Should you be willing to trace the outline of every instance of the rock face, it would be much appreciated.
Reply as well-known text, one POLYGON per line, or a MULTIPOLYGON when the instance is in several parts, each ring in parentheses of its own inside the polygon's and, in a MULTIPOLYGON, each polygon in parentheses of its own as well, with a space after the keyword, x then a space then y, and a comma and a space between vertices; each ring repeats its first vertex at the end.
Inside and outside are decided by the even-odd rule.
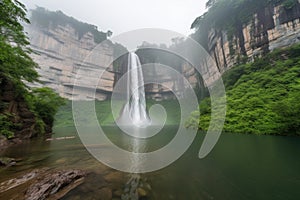
MULTIPOLYGON (((51 88, 58 92, 63 97, 73 100, 93 100, 91 99, 103 100, 110 98, 115 84, 122 75, 126 73, 127 65, 127 56, 122 57, 125 60, 121 70, 114 70, 113 64, 114 44, 108 40, 98 44, 94 42, 94 36, 88 32, 79 39, 75 29, 68 25, 63 27, 59 25, 55 28, 42 28, 35 25, 31 25, 26 27, 31 43, 31 48, 39 54, 32 54, 32 58, 39 64, 40 69, 38 69, 43 85, 51 88)), ((182 82, 166 73, 157 67, 150 72, 156 74, 157 78, 165 87, 156 84, 148 85, 145 90, 148 97, 159 100, 174 98, 174 94, 170 90, 172 89, 178 92, 183 91, 181 86, 182 82)), ((182 73, 191 80, 194 86, 197 81, 194 75, 194 71, 187 65, 182 65, 182 73)))
POLYGON ((223 73, 227 69, 238 63, 243 59, 247 59, 250 61, 256 57, 264 54, 277 48, 280 48, 292 45, 300 41, 300 1, 298 1, 294 7, 287 9, 282 6, 269 6, 262 9, 253 15, 251 22, 242 26, 242 34, 239 38, 235 37, 229 42, 226 32, 214 30, 211 30, 208 35, 208 52, 214 59, 217 65, 219 72, 223 73))
POLYGON ((87 172, 80 170, 73 169, 65 170, 52 170, 44 168, 45 169, 36 169, 30 172, 26 172, 26 173, 0 183, 0 196, 5 199, 20 199, 33 200, 56 199, 60 199, 73 189, 83 183, 84 179, 87 174, 87 172))
POLYGON ((159 64, 153 65, 153 67, 148 68, 144 68, 144 74, 147 74, 144 78, 144 82, 150 82, 155 81, 155 83, 146 84, 145 88, 146 96, 155 100, 159 101, 161 100, 174 99, 182 96, 186 88, 188 88, 188 84, 195 86, 197 83, 197 79, 195 75, 195 70, 187 63, 183 63, 179 69, 180 73, 177 74, 169 71, 170 70, 165 69, 159 64), (188 83, 183 80, 187 78, 188 83))
POLYGON ((0 157, 0 166, 8 167, 16 165, 16 160, 13 158, 4 157, 0 157))
MULTIPOLYGON (((39 131, 37 126, 36 119, 35 115, 30 110, 24 98, 21 94, 18 94, 16 86, 10 81, 4 77, 0 77, 1 82, 0 85, 1 89, 0 90, 0 101, 1 103, 0 114, 7 117, 11 124, 9 128, 14 132, 14 139, 9 140, 12 143, 20 143, 20 140, 25 139, 31 138, 37 135, 39 131)), ((0 136, 0 150, 10 144, 6 138, 0 136)))
POLYGON ((66 171, 60 171, 48 174, 43 177, 42 176, 38 178, 37 182, 30 186, 27 190, 25 195, 25 199, 28 200, 42 200, 47 199, 50 197, 53 199, 59 199, 72 189, 78 186, 79 185, 75 183, 81 183, 82 180, 86 173, 82 171, 78 170, 70 170, 66 171), (65 191, 62 190, 67 190, 65 191))
MULTIPOLYGON (((64 98, 78 100, 86 100, 93 99, 104 100, 110 97, 115 83, 122 74, 119 69, 117 72, 112 65, 114 50, 114 45, 108 40, 99 44, 95 43, 93 34, 88 32, 79 37, 77 32, 72 26, 68 25, 63 26, 59 25, 54 28, 42 28, 37 25, 31 25, 25 28, 29 35, 32 49, 38 53, 32 55, 33 59, 39 64, 40 69, 38 69, 43 85, 47 86, 55 90, 64 98)), ((287 9, 282 6, 270 6, 260 9, 255 13, 249 23, 241 26, 239 35, 229 39, 227 33, 221 30, 210 30, 208 35, 207 50, 216 64, 216 68, 207 63, 202 64, 203 79, 206 86, 211 85, 224 72, 229 68, 238 63, 246 60, 250 61, 255 58, 277 48, 288 46, 300 41, 300 0, 291 8, 287 9)), ((175 80, 170 76, 166 76, 164 72, 160 72, 159 69, 154 69, 158 79, 168 87, 162 87, 158 84, 154 84, 146 86, 146 92, 147 96, 158 100, 162 99, 175 98, 168 88, 172 88, 179 92, 184 90, 183 82, 179 80, 175 80)), ((200 83, 195 72, 186 62, 182 67, 182 73, 193 86, 200 83)))
POLYGON ((38 69, 43 85, 51 88, 58 92, 63 97, 70 99, 81 100, 94 99, 93 92, 93 88, 97 89, 95 98, 99 100, 103 100, 107 98, 112 89, 114 81, 114 73, 112 72, 113 50, 113 44, 107 40, 99 44, 94 43, 94 37, 89 31, 80 38, 80 40, 74 28, 68 25, 64 26, 59 25, 53 29, 47 28, 42 28, 35 25, 25 26, 25 29, 30 37, 31 47, 37 54, 32 54, 32 58, 39 64, 40 69, 38 69), (77 76, 77 86, 73 86, 77 76), (102 78, 98 77, 103 73, 102 78), (80 70, 80 74, 77 74, 78 70, 80 70))

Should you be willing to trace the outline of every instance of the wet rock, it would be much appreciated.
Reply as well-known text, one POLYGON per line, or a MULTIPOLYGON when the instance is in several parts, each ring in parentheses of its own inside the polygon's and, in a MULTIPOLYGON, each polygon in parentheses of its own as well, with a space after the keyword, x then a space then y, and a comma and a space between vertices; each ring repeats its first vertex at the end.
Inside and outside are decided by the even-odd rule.
POLYGON ((15 138, 11 140, 10 139, 11 144, 16 145, 21 144, 23 141, 19 138, 15 138))
POLYGON ((123 191, 121 190, 116 190, 113 192, 113 196, 116 197, 121 197, 123 193, 123 191))
POLYGON ((0 136, 0 151, 4 149, 9 146, 9 143, 6 137, 1 135, 0 136))
POLYGON ((104 176, 104 178, 107 182, 112 183, 123 183, 124 181, 124 175, 120 172, 110 172, 110 173, 104 176))
POLYGON ((146 189, 145 191, 143 188, 138 188, 137 190, 139 198, 140 197, 146 197, 147 195, 146 189))
POLYGON ((36 177, 41 172, 38 170, 34 170, 34 171, 27 173, 19 177, 8 180, 4 182, 0 183, 0 193, 7 191, 20 185, 31 180, 36 177))
POLYGON ((68 200, 73 200, 75 196, 80 198, 78 199, 91 200, 104 200, 108 199, 111 200, 113 195, 112 193, 113 189, 112 188, 104 179, 102 175, 97 174, 93 171, 91 171, 85 178, 85 180, 83 184, 79 186, 74 190, 71 191, 63 197, 63 199, 68 200))
POLYGON ((25 199, 28 200, 43 200, 48 198, 51 197, 55 199, 58 199, 65 195, 67 192, 81 184, 84 176, 86 175, 86 173, 80 170, 64 170, 62 171, 58 171, 50 173, 47 173, 37 179, 36 183, 35 183, 28 188, 25 195, 25 199))
POLYGON ((16 165, 16 160, 13 158, 4 157, 0 157, 0 166, 3 166, 8 167, 16 165))
POLYGON ((146 183, 144 184, 146 189, 151 190, 152 190, 152 186, 151 188, 150 184, 146 183))
POLYGON ((65 158, 61 158, 57 160, 54 162, 57 164, 63 164, 67 162, 67 159, 65 158))

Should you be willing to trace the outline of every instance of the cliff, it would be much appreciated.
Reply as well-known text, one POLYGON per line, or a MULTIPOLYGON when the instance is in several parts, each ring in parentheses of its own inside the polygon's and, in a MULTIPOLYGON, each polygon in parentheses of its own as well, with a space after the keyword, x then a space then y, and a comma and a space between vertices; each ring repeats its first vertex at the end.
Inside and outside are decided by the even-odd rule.
MULTIPOLYGON (((31 47, 36 54, 32 54, 32 58, 39 66, 38 72, 40 76, 41 85, 34 84, 34 87, 43 85, 52 88, 62 97, 73 100, 90 100, 94 99, 101 100, 109 99, 112 93, 115 84, 123 74, 127 72, 127 49, 119 44, 115 44, 103 37, 103 32, 99 32, 95 26, 78 21, 71 17, 66 16, 60 11, 54 12, 48 11, 42 8, 38 8, 32 11, 31 25, 25 27, 29 37, 31 47), (115 60, 113 56, 121 53, 125 55, 115 60), (96 87, 96 95, 93 94, 96 87)), ((162 70, 158 67, 154 67, 144 73, 156 74, 157 79, 166 87, 156 84, 150 84, 146 86, 145 90, 147 97, 158 100, 174 98, 174 94, 169 90, 173 89, 179 93, 183 90, 181 85, 182 83, 162 70)), ((181 70, 195 85, 197 81, 190 66, 184 64, 181 70)))
POLYGON ((18 92, 18 89, 14 83, 6 78, 7 77, 0 76, 0 84, 1 88, 0 93, 0 115, 1 133, 5 135, 0 135, 0 150, 5 149, 8 145, 16 143, 16 144, 21 143, 22 140, 31 138, 37 135, 41 131, 38 126, 37 119, 35 115, 29 108, 28 104, 25 100, 24 96, 18 92))
POLYGON ((75 29, 69 25, 63 26, 58 26, 54 29, 48 28, 43 28, 33 25, 25 27, 27 32, 28 32, 31 44, 31 48, 38 54, 32 54, 32 58, 39 64, 40 68, 37 70, 41 77, 42 85, 52 88, 60 94, 60 96, 70 99, 89 99, 93 98, 90 93, 90 89, 94 87, 97 82, 98 84, 99 78, 95 75, 104 71, 103 77, 105 77, 97 87, 96 99, 103 100, 109 96, 106 94, 112 90, 114 79, 114 73, 107 70, 105 72, 105 66, 109 66, 109 70, 113 69, 112 65, 113 57, 113 44, 108 41, 98 44, 94 40, 94 36, 89 32, 85 33, 80 39, 75 29), (85 74, 81 74, 81 75, 85 81, 81 81, 80 87, 73 87, 78 68, 84 68, 85 74), (93 52, 94 56, 90 57, 87 56, 93 52))
MULTIPOLYGON (((250 19, 245 23, 240 24, 236 21, 243 21, 235 19, 233 27, 223 27, 220 23, 221 19, 216 18, 215 24, 220 24, 219 26, 210 26, 207 32, 203 31, 203 21, 208 18, 208 17, 213 10, 196 19, 191 27, 196 28, 196 33, 192 36, 203 45, 215 61, 218 67, 218 71, 222 73, 234 65, 240 63, 254 60, 257 57, 259 57, 275 49, 290 46, 300 41, 300 1, 295 0, 293 4, 287 6, 286 2, 280 0, 278 4, 267 3, 260 7, 255 9, 251 15, 250 19), (230 28, 235 31, 229 30, 230 28)), ((227 18, 229 22, 232 17, 239 16, 229 13, 223 16, 222 23, 226 23, 227 18)), ((227 8, 223 8, 219 11, 223 11, 227 8)), ((247 6, 245 2, 242 6, 247 6)), ((250 10, 252 8, 244 8, 250 10)), ((237 12, 233 10, 230 12, 237 12)), ((238 15, 244 16, 240 14, 242 11, 238 15)))

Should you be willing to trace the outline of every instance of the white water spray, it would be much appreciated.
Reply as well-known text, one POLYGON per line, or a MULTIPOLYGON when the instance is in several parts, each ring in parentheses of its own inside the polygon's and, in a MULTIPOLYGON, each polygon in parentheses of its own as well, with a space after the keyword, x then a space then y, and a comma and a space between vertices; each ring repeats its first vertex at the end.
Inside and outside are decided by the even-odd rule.
POLYGON ((145 94, 144 85, 143 75, 140 61, 138 57, 134 52, 130 52, 128 58, 128 67, 127 80, 127 84, 126 103, 118 120, 118 123, 122 125, 131 126, 133 125, 137 127, 145 127, 151 124, 151 121, 147 113, 146 108, 145 94))

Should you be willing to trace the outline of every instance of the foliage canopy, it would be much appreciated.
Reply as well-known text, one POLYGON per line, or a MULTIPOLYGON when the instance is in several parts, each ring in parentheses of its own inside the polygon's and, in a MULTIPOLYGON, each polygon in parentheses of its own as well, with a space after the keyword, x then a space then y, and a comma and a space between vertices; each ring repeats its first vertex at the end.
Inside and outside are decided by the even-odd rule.
POLYGON ((11 92, 14 92, 13 97, 15 101, 25 101, 35 116, 35 127, 39 127, 42 133, 47 126, 52 125, 53 118, 59 106, 63 103, 63 99, 51 90, 48 88, 44 88, 29 90, 25 83, 38 81, 38 74, 35 69, 38 65, 31 59, 30 54, 33 51, 27 46, 30 44, 27 36, 25 35, 23 27, 21 23, 30 23, 26 15, 27 10, 23 4, 16 0, 1 0, 0 3, 0 85, 3 86, 0 90, 0 134, 10 138, 14 137, 14 131, 23 125, 16 123, 18 116, 7 108, 10 100, 1 98, 8 84, 12 83, 11 92))
POLYGON ((63 26, 69 25, 74 28, 78 35, 79 39, 83 37, 82 36, 88 32, 92 33, 94 37, 94 41, 97 43, 100 43, 105 40, 113 34, 110 30, 106 33, 98 30, 98 28, 94 25, 82 22, 79 21, 72 17, 65 15, 62 11, 58 11, 54 12, 46 10, 47 9, 40 7, 35 8, 37 9, 31 10, 31 17, 30 19, 32 23, 38 26, 45 28, 55 28, 60 25, 63 26))
MULTIPOLYGON (((223 80, 226 88, 227 104, 227 113, 224 128, 224 132, 241 133, 267 134, 300 135, 300 104, 299 100, 300 92, 300 46, 299 44, 289 48, 275 51, 262 58, 258 59, 252 63, 236 66, 226 72, 223 76, 223 80)), ((199 127, 202 130, 207 130, 210 120, 211 107, 209 97, 200 103, 200 123, 195 117, 191 116, 187 123, 187 126, 199 127)), ((195 111, 194 116, 199 115, 199 111, 195 111)))

